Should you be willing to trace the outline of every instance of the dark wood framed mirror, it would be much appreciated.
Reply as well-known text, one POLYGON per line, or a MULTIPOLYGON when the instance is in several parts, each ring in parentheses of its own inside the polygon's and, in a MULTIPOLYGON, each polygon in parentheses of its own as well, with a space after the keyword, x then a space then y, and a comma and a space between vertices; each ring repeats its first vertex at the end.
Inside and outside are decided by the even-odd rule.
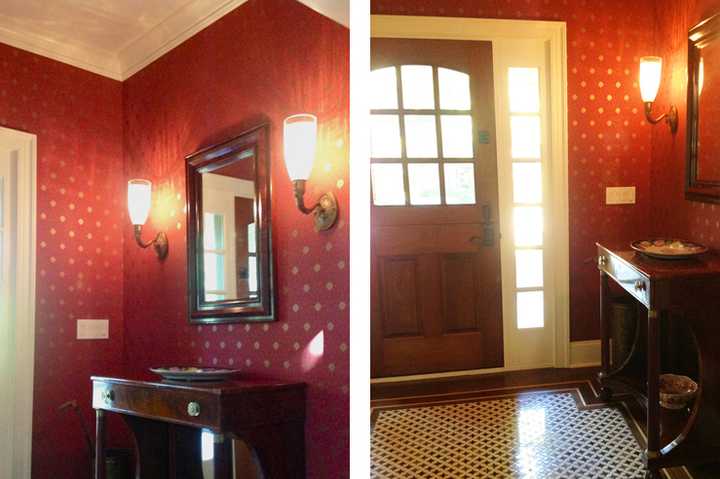
POLYGON ((720 203, 720 121, 720 104, 715 93, 720 94, 720 13, 707 19, 690 29, 688 36, 688 69, 686 153, 687 158, 686 187, 686 199, 707 202, 720 203))
POLYGON ((271 240, 270 191, 270 161, 268 141, 268 125, 262 125, 245 132, 235 138, 192 154, 186 157, 188 233, 187 245, 188 257, 188 287, 189 319, 191 323, 215 323, 271 321, 275 320, 273 260, 271 240))

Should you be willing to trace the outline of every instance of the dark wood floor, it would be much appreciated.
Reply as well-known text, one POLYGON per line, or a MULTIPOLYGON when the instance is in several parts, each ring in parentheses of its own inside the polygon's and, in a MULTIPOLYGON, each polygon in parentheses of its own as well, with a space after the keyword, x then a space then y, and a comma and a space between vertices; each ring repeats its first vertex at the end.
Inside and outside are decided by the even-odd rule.
MULTIPOLYGON (((574 368, 572 369, 545 369, 481 375, 475 375, 404 381, 373 383, 371 389, 372 407, 404 402, 412 399, 412 403, 437 401, 439 397, 446 396, 461 397, 465 394, 486 392, 500 390, 514 390, 519 392, 533 390, 552 389, 553 385, 557 385, 590 381, 590 386, 583 395, 592 396, 598 389, 596 381, 597 368, 574 368)), ((692 479, 720 479, 720 463, 688 470, 692 479)), ((643 427, 645 423, 644 412, 632 396, 620 396, 616 400, 624 402, 636 423, 643 427)), ((681 467, 665 471, 668 479, 688 479, 688 475, 681 467)), ((587 397, 587 402, 595 402, 597 398, 587 397)), ((640 434, 638 439, 642 442, 640 434)))

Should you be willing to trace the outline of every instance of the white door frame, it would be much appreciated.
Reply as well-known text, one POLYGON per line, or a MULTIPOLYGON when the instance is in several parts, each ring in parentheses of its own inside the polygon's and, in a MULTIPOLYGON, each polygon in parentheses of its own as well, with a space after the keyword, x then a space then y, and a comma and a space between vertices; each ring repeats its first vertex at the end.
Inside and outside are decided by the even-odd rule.
MULTIPOLYGON (((570 350, 569 331, 569 243, 567 113, 567 69, 566 24, 561 22, 440 17, 383 15, 371 15, 371 37, 394 38, 492 41, 494 50, 504 42, 516 40, 535 40, 544 42, 547 53, 548 99, 548 110, 545 117, 549 132, 547 139, 547 162, 542 161, 547 170, 543 189, 545 198, 544 203, 553 213, 545 220, 544 247, 546 254, 545 266, 546 315, 552 315, 554 346, 554 363, 542 366, 569 367, 570 350)), ((505 333, 505 366, 501 368, 446 373, 442 375, 455 375, 471 373, 486 373, 533 367, 514 359, 505 333)), ((515 317, 507 318, 506 301, 503 301, 504 329, 508 328, 508 320, 512 321, 515 317)), ((496 122, 498 145, 504 132, 500 122, 496 122)), ((501 231, 510 232, 511 225, 506 221, 501 227, 501 231)), ((507 287, 504 280, 503 296, 507 296, 507 287)), ((381 378, 375 381, 393 380, 393 378, 381 378)), ((513 237, 509 233, 502 237, 513 237)))
POLYGON ((10 161, 14 179, 15 221, 9 235, 10 243, 14 248, 14 264, 10 274, 14 277, 14 286, 11 290, 8 313, 16 320, 3 330, 9 333, 6 339, 9 343, 10 386, 3 395, 12 406, 11 417, 2 419, 8 421, 12 442, 0 448, 0 463, 9 464, 12 479, 31 479, 32 422, 33 402, 35 324, 36 230, 36 135, 0 127, 0 161, 10 161))

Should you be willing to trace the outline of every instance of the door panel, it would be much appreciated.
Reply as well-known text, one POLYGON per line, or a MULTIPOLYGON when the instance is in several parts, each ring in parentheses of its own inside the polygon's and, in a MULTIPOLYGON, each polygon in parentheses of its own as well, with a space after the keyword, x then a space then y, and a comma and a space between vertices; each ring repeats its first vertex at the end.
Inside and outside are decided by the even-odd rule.
POLYGON ((492 48, 490 42, 388 39, 372 39, 372 67, 374 71, 384 69, 372 88, 380 88, 385 80, 383 97, 372 102, 384 107, 372 110, 372 114, 390 118, 400 129, 384 129, 374 137, 374 150, 391 157, 373 156, 372 165, 393 164, 402 166, 402 177, 373 179, 373 189, 377 182, 402 181, 389 187, 404 193, 404 204, 390 206, 372 205, 372 235, 372 372, 374 377, 496 367, 503 365, 500 266, 498 231, 498 192, 494 126, 492 48), (416 164, 433 165, 422 171, 433 173, 419 180, 413 175, 416 164), (417 205, 425 200, 439 204, 417 205), (389 86, 396 81, 396 94, 389 86), (422 127, 416 120, 423 116, 422 127))
POLYGON ((385 316, 383 321, 385 326, 384 333, 386 337, 421 335, 421 328, 417 305, 416 273, 417 267, 417 259, 412 257, 384 257, 381 266, 381 279, 385 316))
POLYGON ((474 254, 449 254, 442 256, 441 272, 442 296, 443 300, 444 334, 465 331, 478 331, 478 313, 475 299, 476 283, 476 267, 474 263, 474 254))

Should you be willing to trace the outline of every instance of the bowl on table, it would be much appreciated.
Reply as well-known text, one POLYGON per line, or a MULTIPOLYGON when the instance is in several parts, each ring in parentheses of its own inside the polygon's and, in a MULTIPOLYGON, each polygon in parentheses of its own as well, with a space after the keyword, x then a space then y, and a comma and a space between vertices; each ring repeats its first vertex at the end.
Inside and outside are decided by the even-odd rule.
POLYGON ((693 400, 697 393, 698 388, 698 384, 687 376, 671 374, 662 374, 659 379, 659 388, 660 402, 661 406, 667 409, 672 409, 676 410, 685 408, 693 400))

